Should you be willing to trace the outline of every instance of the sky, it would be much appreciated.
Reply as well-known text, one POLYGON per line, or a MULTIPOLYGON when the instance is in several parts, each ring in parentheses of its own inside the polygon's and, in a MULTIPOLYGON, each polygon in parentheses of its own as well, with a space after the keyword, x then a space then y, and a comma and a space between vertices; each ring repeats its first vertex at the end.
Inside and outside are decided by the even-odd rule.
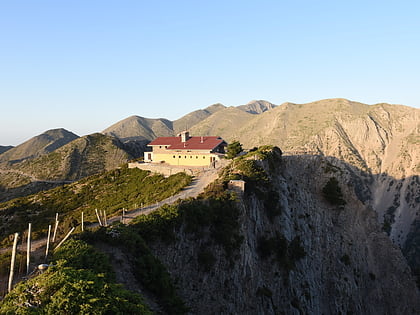
POLYGON ((102 130, 119 121, 132 115, 175 120, 192 111, 218 103, 228 106, 238 106, 253 100, 266 100, 278 105, 286 102, 305 103, 328 98, 344 98, 368 104, 385 102, 420 108, 420 1, 368 1, 278 0, 274 1, 218 0, 207 1, 79 0, 47 1, 20 0, 12 1, 0 0, 0 145, 17 145, 49 129, 64 128, 81 136, 102 130))

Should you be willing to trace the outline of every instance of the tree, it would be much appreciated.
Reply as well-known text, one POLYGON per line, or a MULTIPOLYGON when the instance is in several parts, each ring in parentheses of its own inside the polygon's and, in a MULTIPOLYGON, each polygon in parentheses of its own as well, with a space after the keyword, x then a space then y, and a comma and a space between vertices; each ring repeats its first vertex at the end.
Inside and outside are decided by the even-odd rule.
POLYGON ((241 151, 242 153, 242 146, 240 142, 236 140, 229 144, 228 143, 226 157, 228 159, 232 159, 236 157, 241 151))

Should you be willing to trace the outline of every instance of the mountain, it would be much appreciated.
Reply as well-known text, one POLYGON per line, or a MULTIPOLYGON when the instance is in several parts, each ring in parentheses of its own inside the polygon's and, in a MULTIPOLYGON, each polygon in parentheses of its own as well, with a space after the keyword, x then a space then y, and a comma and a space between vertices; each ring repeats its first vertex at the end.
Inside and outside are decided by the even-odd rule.
MULTIPOLYGON (((252 120, 256 115, 251 114, 245 111, 241 110, 236 107, 228 107, 223 109, 216 112, 210 116, 199 123, 190 128, 191 134, 197 136, 206 135, 221 136, 229 134, 234 134, 236 128, 238 128, 248 121, 252 120)), ((234 135, 230 140, 237 139, 234 135)))
MULTIPOLYGON (((318 155, 281 155, 280 148, 264 146, 238 158, 219 172, 219 179, 205 189, 201 195, 167 204, 149 215, 140 215, 128 224, 113 224, 105 228, 92 228, 85 226, 85 233, 75 230, 76 240, 68 240, 50 256, 48 270, 21 283, 0 302, 0 313, 24 313, 29 310, 44 312, 57 309, 77 313, 87 309, 92 313, 115 313, 114 303, 123 303, 127 313, 144 314, 148 308, 155 313, 182 314, 418 314, 420 307, 419 291, 401 252, 382 231, 374 210, 360 199, 359 189, 366 190, 370 182, 359 181, 363 170, 335 158, 318 155), (143 298, 135 298, 114 283, 122 283, 127 288, 143 298), (232 179, 243 180, 244 186, 231 187, 232 179), (71 299, 63 292, 71 292, 71 299)), ((2 223, 9 229, 8 220, 16 219, 16 214, 25 219, 28 207, 45 210, 45 217, 37 211, 31 218, 40 220, 44 226, 42 233, 46 235, 46 216, 53 220, 56 209, 73 212, 74 216, 69 216, 64 234, 71 225, 80 223, 80 210, 74 210, 75 203, 85 210, 90 206, 90 219, 95 219, 94 208, 100 204, 104 210, 111 209, 118 210, 120 201, 129 206, 133 198, 149 199, 140 192, 146 191, 152 197, 158 184, 168 188, 166 181, 179 182, 178 178, 164 178, 158 175, 152 176, 139 170, 123 168, 42 194, 3 204, 2 223), (100 188, 106 196, 106 203, 92 191, 100 188)), ((9 230, 2 229, 3 236, 11 235, 9 230)), ((2 260, 3 268, 9 265, 9 260, 2 260)))
POLYGON ((197 110, 190 113, 178 119, 173 122, 173 126, 174 134, 178 134, 180 132, 184 130, 188 130, 191 127, 210 116, 218 111, 219 111, 226 108, 224 105, 220 104, 215 104, 203 109, 197 110))
POLYGON ((218 112, 191 128, 191 133, 207 135, 216 133, 228 141, 238 140, 247 148, 267 144, 277 145, 288 154, 311 154, 335 157, 363 170, 361 180, 371 183, 364 191, 360 190, 359 194, 378 214, 379 221, 392 240, 408 253, 412 253, 412 261, 420 262, 420 218, 418 194, 420 190, 420 110, 405 106, 384 104, 368 105, 343 99, 328 99, 305 104, 286 103, 260 115, 244 115, 233 111, 229 111, 229 129, 223 119, 224 111, 218 112))
POLYGON ((13 146, 0 146, 0 155, 5 152, 13 148, 13 146))
POLYGON ((103 134, 110 135, 118 138, 123 142, 131 140, 145 140, 150 141, 156 137, 165 136, 173 136, 172 122, 166 119, 151 119, 138 116, 131 116, 118 122, 113 125, 102 131, 103 134))
POLYGON ((176 279, 180 294, 193 314, 274 314, 280 311, 285 314, 414 314, 420 310, 419 294, 404 258, 401 253, 381 230, 374 211, 357 197, 356 188, 360 170, 337 159, 318 156, 288 156, 281 158, 268 152, 256 153, 236 162, 224 172, 226 181, 236 175, 245 180, 245 191, 236 203, 223 202, 224 186, 220 183, 214 186, 198 200, 181 203, 177 211, 172 208, 163 209, 160 213, 156 213, 153 220, 144 220, 137 230, 148 229, 142 233, 154 253, 165 265, 172 276, 176 279), (336 187, 345 203, 338 205, 329 201, 322 190, 333 177, 336 181, 336 187), (154 229, 150 225, 155 223, 165 227, 166 235, 156 233, 148 236, 154 229), (170 231, 174 233, 174 238, 167 237, 170 231))
POLYGON ((41 180, 75 180, 107 170, 116 168, 131 158, 124 150, 121 142, 115 138, 97 133, 79 138, 50 153, 31 160, 26 161, 13 165, 12 170, 16 170, 41 180))
MULTIPOLYGON (((214 104, 204 109, 194 111, 174 121, 170 121, 166 119, 151 119, 138 116, 132 116, 118 122, 104 130, 102 133, 114 136, 125 142, 130 141, 143 141, 147 140, 150 141, 161 136, 173 136, 184 130, 189 129, 207 119, 214 116, 220 117, 220 112, 229 113, 229 111, 226 112, 227 107, 218 103, 219 104, 214 104)), ((260 114, 276 107, 276 106, 266 101, 252 101, 250 103, 236 107, 230 107, 230 111, 232 110, 238 113, 243 112, 251 114, 260 114)))
POLYGON ((15 163, 20 162, 26 159, 33 158, 45 154, 49 153, 70 142, 78 138, 78 136, 71 132, 64 129, 52 129, 54 130, 49 130, 39 135, 34 137, 23 143, 1 154, 0 155, 0 163, 6 163, 4 162, 15 163))
POLYGON ((133 157, 125 150, 124 145, 116 138, 97 133, 78 138, 72 141, 50 153, 46 154, 11 165, 8 168, 0 169, 0 200, 5 201, 17 196, 21 196, 37 192, 46 188, 51 188, 69 181, 78 180, 82 178, 108 170, 115 169, 133 157))
POLYGON ((237 108, 245 111, 252 114, 260 114, 275 108, 277 106, 267 101, 261 100, 255 100, 250 102, 245 105, 238 106, 237 108))

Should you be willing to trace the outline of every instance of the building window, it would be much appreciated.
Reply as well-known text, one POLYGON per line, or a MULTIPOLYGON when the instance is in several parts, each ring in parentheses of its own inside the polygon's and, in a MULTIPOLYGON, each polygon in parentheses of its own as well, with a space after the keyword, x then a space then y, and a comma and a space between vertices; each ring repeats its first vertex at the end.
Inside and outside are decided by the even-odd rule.
POLYGON ((163 146, 159 146, 160 150, 162 147, 163 146))
POLYGON ((176 158, 174 154, 173 156, 174 160, 176 158))
POLYGON ((184 156, 185 160, 187 157, 188 156, 184 156))
POLYGON ((179 160, 181 157, 182 156, 179 156, 179 160))
POLYGON ((203 156, 203 159, 205 159, 205 156, 203 156))
POLYGON ((196 156, 196 159, 198 159, 198 156, 196 156))

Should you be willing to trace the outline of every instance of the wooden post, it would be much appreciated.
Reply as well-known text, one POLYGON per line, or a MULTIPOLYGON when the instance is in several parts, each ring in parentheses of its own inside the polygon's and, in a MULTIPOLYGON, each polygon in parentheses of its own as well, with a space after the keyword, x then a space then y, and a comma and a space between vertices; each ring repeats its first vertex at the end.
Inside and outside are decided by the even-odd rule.
POLYGON ((26 268, 27 276, 29 273, 30 255, 31 247, 31 223, 29 223, 28 229, 27 246, 27 255, 26 264, 26 268))
POLYGON ((51 225, 49 225, 48 235, 47 240, 46 250, 45 257, 45 263, 47 260, 49 249, 50 241, 51 229, 51 225))
POLYGON ((83 233, 84 229, 84 212, 82 212, 81 215, 81 230, 83 233))
POLYGON ((53 242, 55 242, 56 234, 59 222, 58 219, 58 213, 56 213, 55 225, 54 230, 52 241, 53 242))
POLYGON ((108 225, 107 222, 106 212, 107 211, 103 210, 103 214, 104 226, 107 226, 108 225))
POLYGON ((103 226, 99 215, 98 212, 97 208, 96 210, 95 208, 96 215, 100 226, 103 226))
POLYGON ((14 241, 13 245, 11 261, 9 278, 8 287, 8 291, 9 293, 12 289, 13 280, 14 272, 14 267, 16 255, 17 243, 19 234, 15 232, 14 237, 14 241))
POLYGON ((122 224, 125 224, 124 220, 125 214, 125 208, 123 208, 122 211, 122 224))
POLYGON ((57 228, 58 228, 59 221, 56 221, 55 224, 53 236, 52 241, 54 244, 56 236, 57 232, 57 228))
POLYGON ((72 227, 72 228, 68 233, 63 239, 57 246, 58 247, 55 247, 54 251, 58 249, 67 239, 70 235, 75 229, 75 227, 72 227))

